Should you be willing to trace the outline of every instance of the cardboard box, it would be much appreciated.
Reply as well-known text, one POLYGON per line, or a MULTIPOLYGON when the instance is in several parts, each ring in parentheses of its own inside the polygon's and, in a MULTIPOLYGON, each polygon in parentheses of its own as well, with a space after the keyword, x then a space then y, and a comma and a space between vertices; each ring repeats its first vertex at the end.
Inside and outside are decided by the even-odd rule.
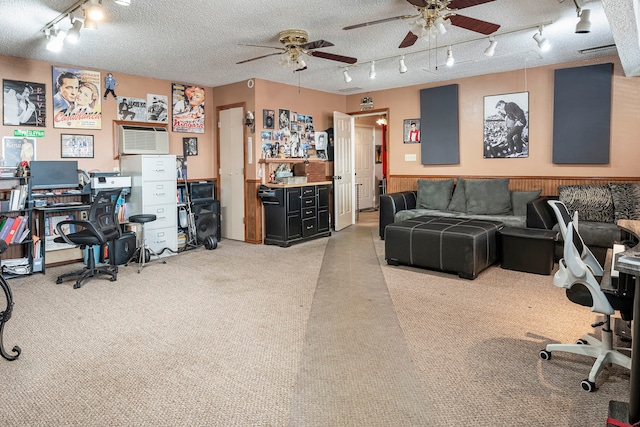
POLYGON ((319 182, 327 180, 325 172, 325 162, 310 162, 308 163, 297 163, 293 165, 294 176, 307 176, 307 182, 319 182))

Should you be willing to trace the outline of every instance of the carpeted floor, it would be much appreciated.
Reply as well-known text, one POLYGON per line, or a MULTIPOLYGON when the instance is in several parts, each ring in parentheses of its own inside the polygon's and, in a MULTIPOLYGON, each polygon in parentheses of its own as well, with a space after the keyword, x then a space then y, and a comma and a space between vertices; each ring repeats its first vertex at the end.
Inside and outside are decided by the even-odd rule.
POLYGON ((14 363, 0 359, 0 425, 5 426, 583 426, 604 426, 609 400, 628 400, 629 372, 614 367, 601 374, 597 393, 582 392, 578 383, 587 376, 592 361, 584 357, 558 354, 550 361, 541 361, 537 352, 550 342, 571 342, 587 331, 595 316, 567 300, 562 289, 554 288, 550 277, 510 271, 493 266, 472 282, 447 274, 413 268, 387 266, 384 260, 384 242, 377 237, 377 213, 360 213, 358 224, 325 238, 285 248, 223 240, 215 251, 200 249, 169 258, 167 264, 152 262, 138 275, 134 266, 122 267, 117 282, 94 279, 78 290, 72 289, 72 282, 55 285, 56 276, 78 265, 47 269, 47 273, 10 280, 15 302, 13 315, 5 328, 5 348, 20 345, 24 353, 14 363))

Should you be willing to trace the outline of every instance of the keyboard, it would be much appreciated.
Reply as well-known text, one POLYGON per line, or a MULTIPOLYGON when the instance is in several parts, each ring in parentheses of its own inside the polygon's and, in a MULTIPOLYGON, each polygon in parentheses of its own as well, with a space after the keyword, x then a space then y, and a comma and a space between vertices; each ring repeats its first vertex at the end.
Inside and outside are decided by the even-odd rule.
POLYGON ((79 206, 84 204, 81 202, 59 202, 61 203, 56 203, 50 204, 47 206, 54 207, 66 207, 79 206))

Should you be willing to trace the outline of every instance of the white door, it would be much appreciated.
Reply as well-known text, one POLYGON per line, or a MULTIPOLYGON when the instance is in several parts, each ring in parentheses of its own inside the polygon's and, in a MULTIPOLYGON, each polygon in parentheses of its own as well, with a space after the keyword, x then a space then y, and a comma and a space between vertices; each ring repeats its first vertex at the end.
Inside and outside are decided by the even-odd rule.
POLYGON ((375 160, 375 154, 374 147, 375 143, 374 130, 374 126, 355 126, 355 172, 356 194, 356 210, 370 209, 374 207, 375 195, 375 174, 374 170, 375 160))
POLYGON ((339 231, 355 223, 354 164, 353 128, 354 120, 351 116, 338 112, 334 112, 334 203, 335 231, 339 231))
POLYGON ((221 237, 229 239, 243 241, 245 240, 244 223, 244 146, 243 111, 240 107, 220 111, 220 164, 219 173, 220 185, 221 237))

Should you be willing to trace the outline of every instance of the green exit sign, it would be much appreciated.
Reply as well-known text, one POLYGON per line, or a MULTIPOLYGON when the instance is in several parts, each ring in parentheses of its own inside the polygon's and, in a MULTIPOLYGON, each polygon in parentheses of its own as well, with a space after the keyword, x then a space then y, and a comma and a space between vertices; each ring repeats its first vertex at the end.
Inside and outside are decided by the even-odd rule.
POLYGON ((14 136, 17 137, 27 137, 42 138, 46 135, 44 130, 20 130, 16 129, 15 131, 14 129, 14 136))

